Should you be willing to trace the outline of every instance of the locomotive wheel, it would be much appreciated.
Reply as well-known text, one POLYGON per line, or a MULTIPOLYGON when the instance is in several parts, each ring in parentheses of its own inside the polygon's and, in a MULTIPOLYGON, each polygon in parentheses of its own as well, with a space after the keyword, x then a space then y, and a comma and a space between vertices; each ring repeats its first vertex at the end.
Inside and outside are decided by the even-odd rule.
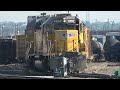
POLYGON ((48 62, 45 58, 39 59, 41 58, 35 58, 35 56, 30 56, 29 60, 28 61, 29 68, 34 71, 40 72, 44 72, 48 71, 48 62))

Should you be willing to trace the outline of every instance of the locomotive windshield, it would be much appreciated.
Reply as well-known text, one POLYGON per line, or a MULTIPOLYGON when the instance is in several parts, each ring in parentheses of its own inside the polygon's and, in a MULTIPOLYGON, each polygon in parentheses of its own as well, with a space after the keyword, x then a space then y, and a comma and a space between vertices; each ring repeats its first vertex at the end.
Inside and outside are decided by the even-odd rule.
POLYGON ((54 24, 54 30, 66 30, 66 29, 70 30, 74 30, 75 28, 75 24, 69 24, 71 25, 63 23, 58 23, 60 24, 54 24))
POLYGON ((78 20, 79 22, 78 18, 71 16, 67 16, 65 17, 56 17, 53 22, 54 22, 54 30, 64 30, 68 29, 69 30, 73 30, 78 29, 76 25, 79 24, 78 20))

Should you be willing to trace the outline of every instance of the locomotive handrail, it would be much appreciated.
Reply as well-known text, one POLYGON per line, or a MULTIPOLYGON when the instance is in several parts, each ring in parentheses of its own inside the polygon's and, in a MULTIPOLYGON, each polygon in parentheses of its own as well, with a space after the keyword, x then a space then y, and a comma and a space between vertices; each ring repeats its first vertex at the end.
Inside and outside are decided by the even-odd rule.
POLYGON ((29 52, 32 46, 33 41, 32 41, 28 43, 29 45, 26 51, 26 60, 27 60, 29 52))
POLYGON ((47 20, 48 22, 51 17, 50 17, 39 27, 42 27, 46 22, 47 24, 47 20))

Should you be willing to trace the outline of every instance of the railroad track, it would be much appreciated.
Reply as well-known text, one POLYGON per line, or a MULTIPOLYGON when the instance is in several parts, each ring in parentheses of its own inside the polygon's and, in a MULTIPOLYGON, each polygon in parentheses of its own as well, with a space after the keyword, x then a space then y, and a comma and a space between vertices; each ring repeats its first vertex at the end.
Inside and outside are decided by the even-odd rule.
POLYGON ((16 75, 3 74, 0 74, 0 79, 53 79, 55 77, 53 76, 28 76, 16 75))
POLYGON ((83 79, 81 78, 86 79, 88 79, 86 78, 90 79, 94 78, 92 79, 120 79, 120 77, 119 77, 112 75, 100 74, 96 74, 82 73, 77 73, 75 74, 71 74, 70 76, 66 77, 61 77, 47 76, 30 76, 18 75, 4 74, 0 74, 0 79, 83 79))
POLYGON ((78 73, 70 75, 74 77, 87 78, 91 78, 104 79, 120 79, 120 77, 118 77, 114 75, 101 74, 93 73, 95 74, 83 73, 78 73))

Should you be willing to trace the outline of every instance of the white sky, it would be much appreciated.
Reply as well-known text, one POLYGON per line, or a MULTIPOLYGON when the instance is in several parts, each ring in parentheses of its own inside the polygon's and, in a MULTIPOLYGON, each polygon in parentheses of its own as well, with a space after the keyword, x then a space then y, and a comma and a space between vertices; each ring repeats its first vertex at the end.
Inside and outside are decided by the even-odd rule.
MULTIPOLYGON (((18 21, 22 22, 26 22, 27 20, 27 16, 32 15, 40 15, 40 13, 45 12, 49 14, 60 13, 66 12, 65 13, 68 11, 0 11, 0 21, 9 21, 20 22, 18 21)), ((110 21, 120 22, 120 11, 89 11, 89 13, 90 21, 93 22, 97 19, 97 21, 107 21, 109 17, 110 21)), ((86 11, 70 11, 70 13, 72 13, 74 15, 78 14, 81 20, 86 20, 86 11)))

